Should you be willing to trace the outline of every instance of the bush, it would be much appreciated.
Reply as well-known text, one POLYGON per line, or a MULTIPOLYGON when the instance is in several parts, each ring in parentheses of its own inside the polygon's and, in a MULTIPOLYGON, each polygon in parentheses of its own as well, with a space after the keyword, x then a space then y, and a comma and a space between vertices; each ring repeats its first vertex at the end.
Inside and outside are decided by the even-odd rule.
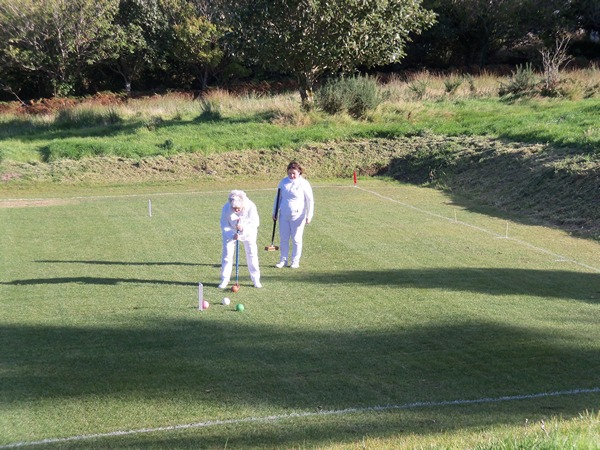
POLYGON ((200 107, 201 109, 201 113, 198 118, 199 121, 217 121, 222 119, 222 109, 221 104, 218 99, 212 98, 202 99, 200 107))
POLYGON ((408 86, 409 91, 413 93, 417 101, 418 100, 422 100, 426 93, 428 86, 428 82, 423 79, 419 79, 411 82, 408 86))
POLYGON ((343 90, 340 81, 328 83, 320 88, 315 93, 315 105, 327 113, 332 115, 344 112, 346 104, 345 99, 346 94, 343 90))
POLYGON ((455 93, 462 83, 463 79, 454 77, 456 78, 453 78, 444 80, 445 91, 446 93, 451 95, 455 93))
POLYGON ((342 112, 346 112, 354 118, 364 118, 368 111, 374 110, 382 102, 382 98, 379 88, 377 79, 371 77, 356 76, 347 78, 343 77, 332 81, 321 87, 315 94, 315 106, 330 114, 337 114, 342 112))
POLYGON ((530 63, 524 64, 526 66, 518 65, 507 84, 500 83, 499 94, 501 97, 508 96, 518 97, 529 96, 533 96, 536 92, 538 81, 530 63))

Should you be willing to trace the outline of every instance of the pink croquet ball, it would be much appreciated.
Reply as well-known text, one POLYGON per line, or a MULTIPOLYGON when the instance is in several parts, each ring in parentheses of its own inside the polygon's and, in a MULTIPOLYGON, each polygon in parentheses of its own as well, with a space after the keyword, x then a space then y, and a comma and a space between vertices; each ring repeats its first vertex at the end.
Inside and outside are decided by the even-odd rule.
POLYGON ((210 305, 208 301, 207 300, 203 300, 202 303, 202 309, 208 309, 210 305))

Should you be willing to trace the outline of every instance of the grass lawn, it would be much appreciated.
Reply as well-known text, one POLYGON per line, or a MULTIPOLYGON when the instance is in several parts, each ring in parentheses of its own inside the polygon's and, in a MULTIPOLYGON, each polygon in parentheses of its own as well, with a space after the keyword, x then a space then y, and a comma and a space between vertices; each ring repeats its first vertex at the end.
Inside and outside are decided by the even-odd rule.
MULTIPOLYGON (((495 442, 487 433, 502 438, 529 424, 573 419, 598 408, 600 399, 600 243, 481 212, 462 200, 436 191, 383 180, 360 180, 356 189, 348 179, 326 182, 312 181, 316 200, 315 220, 306 228, 304 256, 299 270, 273 268, 279 255, 271 251, 261 254, 263 290, 252 288, 242 252, 240 271, 241 290, 237 293, 218 291, 220 252, 219 213, 230 189, 243 188, 257 205, 262 219, 258 247, 270 244, 272 226, 270 211, 275 192, 274 185, 243 183, 232 185, 205 184, 185 189, 128 190, 109 196, 63 192, 59 198, 0 201, 0 447, 41 441, 35 448, 324 448, 454 447, 495 442), (198 281, 211 307, 198 312, 198 281), (232 306, 219 305, 224 295, 232 298, 232 306), (234 311, 236 302, 246 305, 243 313, 234 311)), ((600 440, 598 418, 580 448, 593 448, 600 440)))

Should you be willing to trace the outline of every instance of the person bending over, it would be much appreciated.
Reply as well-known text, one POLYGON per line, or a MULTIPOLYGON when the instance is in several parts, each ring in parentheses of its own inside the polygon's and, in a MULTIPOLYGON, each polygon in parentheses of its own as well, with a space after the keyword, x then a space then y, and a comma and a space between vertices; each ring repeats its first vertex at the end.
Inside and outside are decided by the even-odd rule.
POLYGON ((219 289, 225 289, 230 281, 235 253, 236 240, 242 242, 245 250, 247 264, 252 282, 256 288, 261 288, 257 241, 259 222, 259 216, 256 206, 247 196, 243 190, 232 190, 228 196, 228 200, 223 207, 220 220, 222 235, 222 257, 219 289))

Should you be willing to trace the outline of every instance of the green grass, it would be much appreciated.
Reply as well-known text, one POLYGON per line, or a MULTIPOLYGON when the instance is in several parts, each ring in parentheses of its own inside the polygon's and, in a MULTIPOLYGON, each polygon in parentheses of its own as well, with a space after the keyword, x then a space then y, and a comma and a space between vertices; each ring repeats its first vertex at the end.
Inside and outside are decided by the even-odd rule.
POLYGON ((578 415, 597 410, 600 392, 496 402, 370 411, 368 407, 490 398, 600 387, 600 328, 597 320, 600 297, 600 248, 597 242, 572 238, 559 231, 525 225, 482 214, 439 192, 390 182, 359 180, 359 189, 344 179, 336 183, 313 181, 317 208, 314 222, 307 228, 301 270, 274 269, 277 253, 261 253, 263 290, 252 288, 242 256, 240 292, 223 294, 217 288, 220 257, 219 213, 229 188, 244 188, 257 204, 262 220, 258 245, 270 244, 273 186, 255 184, 180 186, 170 194, 131 186, 125 195, 78 197, 79 190, 65 191, 59 200, 0 201, 0 343, 0 445, 46 439, 205 422, 243 420, 233 423, 46 444, 36 448, 391 448, 460 448, 475 443, 482 448, 511 447, 511 439, 558 449, 562 436, 575 441, 582 428, 590 429, 579 448, 596 448, 600 434, 597 413, 577 421, 578 415), (523 431, 525 424, 544 421, 565 431, 550 435, 523 431), (210 309, 197 311, 197 281, 203 281, 210 309), (224 294, 247 306, 243 314, 218 304, 224 294), (355 413, 323 415, 318 411, 339 411, 358 407, 355 413), (245 418, 283 417, 249 422, 245 418), (152 218, 148 214, 148 199, 152 199, 152 218), (308 417, 292 417, 291 413, 308 413, 308 417))
POLYGON ((600 141, 600 129, 596 117, 600 109, 600 104, 597 100, 577 101, 536 99, 514 103, 504 103, 498 100, 487 99, 467 102, 459 101, 454 103, 442 102, 435 104, 432 109, 438 111, 440 120, 431 122, 431 127, 436 133, 451 135, 485 135, 503 138, 520 142, 550 142, 556 145, 573 146, 597 152, 600 141))
POLYGON ((43 121, 9 117, 0 118, 0 139, 4 159, 19 161, 53 161, 64 158, 79 159, 87 156, 108 155, 137 158, 156 155, 169 155, 188 152, 215 153, 238 150, 294 148, 311 143, 369 137, 389 137, 427 133, 451 135, 483 135, 530 143, 542 142, 579 147, 583 153, 597 155, 600 142, 600 131, 595 120, 600 106, 600 99, 589 99, 577 101, 538 99, 508 103, 496 98, 478 99, 442 100, 419 102, 386 102, 363 121, 354 120, 345 115, 330 116, 317 112, 307 114, 300 111, 300 104, 290 105, 288 97, 282 97, 278 108, 276 98, 264 100, 262 108, 253 100, 246 100, 247 110, 230 107, 223 110, 221 119, 212 121, 199 121, 199 114, 190 112, 189 100, 180 99, 182 112, 164 112, 160 115, 143 115, 139 113, 129 116, 112 108, 107 110, 69 115, 68 120, 63 117, 43 121))

